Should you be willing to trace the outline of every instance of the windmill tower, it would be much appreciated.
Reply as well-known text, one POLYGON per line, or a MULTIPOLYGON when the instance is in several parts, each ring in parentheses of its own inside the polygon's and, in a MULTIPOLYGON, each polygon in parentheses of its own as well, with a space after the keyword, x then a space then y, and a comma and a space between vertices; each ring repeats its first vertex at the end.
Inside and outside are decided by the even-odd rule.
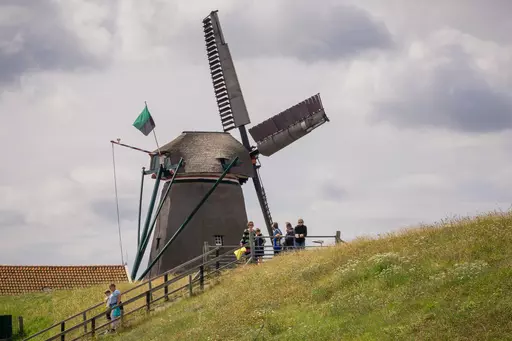
MULTIPOLYGON (((251 146, 245 125, 250 124, 249 115, 228 46, 224 39, 217 12, 213 11, 203 20, 207 57, 210 69, 215 96, 224 132, 185 132, 176 139, 159 149, 171 164, 177 164, 180 158, 184 158, 184 167, 179 169, 169 194, 158 218, 150 253, 150 264, 161 247, 174 233, 196 204, 203 196, 223 171, 227 161, 239 156, 240 163, 231 169, 229 174, 219 186, 211 197, 192 219, 186 230, 176 240, 172 247, 166 251, 151 270, 150 275, 157 275, 178 265, 200 254, 205 240, 212 244, 237 245, 248 220, 241 186, 251 177, 268 231, 271 235, 272 216, 259 172, 260 167, 259 156, 270 156, 299 139, 329 120, 325 113, 319 93, 253 127, 249 131, 257 146, 251 146), (235 128, 239 130, 242 142, 238 142, 229 132, 235 128)), ((157 169, 158 157, 154 155, 151 169, 157 169)))

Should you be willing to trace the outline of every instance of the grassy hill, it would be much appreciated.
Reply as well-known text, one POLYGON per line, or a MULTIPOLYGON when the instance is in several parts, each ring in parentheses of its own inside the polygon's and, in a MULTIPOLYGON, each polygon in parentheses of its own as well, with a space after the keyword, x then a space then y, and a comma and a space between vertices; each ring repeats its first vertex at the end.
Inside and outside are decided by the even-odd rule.
POLYGON ((512 215, 508 213, 496 213, 469 219, 460 219, 389 235, 376 239, 361 239, 340 246, 279 257, 263 265, 241 268, 222 278, 221 283, 199 296, 177 302, 164 311, 155 314, 136 327, 109 338, 127 341, 138 340, 406 340, 512 340, 512 215))
MULTIPOLYGON (((220 283, 210 288, 203 294, 173 303, 165 310, 140 318, 119 334, 101 338, 107 340, 368 340, 512 340, 512 213, 494 213, 471 219, 461 219, 387 235, 376 239, 368 238, 337 246, 280 256, 260 266, 249 266, 237 269, 220 278, 220 283)), ((30 334, 92 305, 102 299, 103 286, 85 289, 9 297, 0 297, 0 314, 24 315, 26 330, 30 334)), ((126 284, 120 287, 124 291, 133 285, 126 284)))

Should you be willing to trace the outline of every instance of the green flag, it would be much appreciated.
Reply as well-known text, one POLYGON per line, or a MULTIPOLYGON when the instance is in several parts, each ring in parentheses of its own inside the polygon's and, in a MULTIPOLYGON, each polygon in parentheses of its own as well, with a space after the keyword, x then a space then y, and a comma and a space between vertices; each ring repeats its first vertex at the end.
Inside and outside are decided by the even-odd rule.
POLYGON ((155 123, 146 105, 145 107, 133 124, 133 126, 140 130, 143 134, 147 136, 155 127, 155 123))

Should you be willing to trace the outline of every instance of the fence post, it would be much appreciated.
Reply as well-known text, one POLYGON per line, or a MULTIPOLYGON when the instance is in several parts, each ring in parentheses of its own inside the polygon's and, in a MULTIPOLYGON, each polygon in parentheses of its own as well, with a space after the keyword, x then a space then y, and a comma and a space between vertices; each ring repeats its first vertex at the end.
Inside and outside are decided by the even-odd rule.
POLYGON ((84 329, 84 333, 87 334, 87 323, 85 322, 87 319, 86 312, 83 312, 84 329))
POLYGON ((200 285, 200 290, 204 290, 204 265, 201 265, 199 271, 199 275, 200 275, 199 279, 200 285))
POLYGON ((193 284, 192 275, 189 275, 189 292, 190 298, 193 294, 193 284))
POLYGON ((164 291, 164 300, 167 301, 169 300, 168 295, 168 284, 167 286, 168 278, 168 274, 165 274, 164 277, 164 284, 165 282, 164 291))
POLYGON ((152 286, 151 280, 152 279, 148 280, 148 287, 150 296, 150 300, 152 300, 152 290, 151 292, 152 286))
POLYGON ((95 322, 96 320, 94 316, 91 321, 91 336, 94 337, 95 333, 95 322))
POLYGON ((220 254, 220 250, 221 249, 217 248, 215 254, 215 256, 217 259, 216 263, 215 267, 216 265, 216 270, 218 271, 220 267, 220 262, 218 258, 219 258, 220 254))
POLYGON ((24 332, 23 317, 21 316, 19 316, 18 319, 19 334, 22 338, 24 336, 24 332))
MULTIPOLYGON (((60 327, 61 333, 65 332, 65 322, 61 322, 60 327)), ((62 334, 60 337, 61 341, 65 341, 65 334, 62 334)))
POLYGON ((204 241, 203 246, 203 253, 202 262, 203 264, 208 262, 209 259, 208 258, 212 256, 210 255, 206 255, 209 250, 209 245, 208 241, 204 241))
POLYGON ((249 237, 250 255, 250 261, 252 264, 255 260, 254 239, 254 234, 251 232, 249 232, 249 237))
POLYGON ((146 294, 146 310, 149 314, 150 310, 151 299, 151 295, 150 291, 147 291, 146 294))
POLYGON ((335 243, 337 244, 341 243, 341 233, 340 231, 336 231, 335 239, 335 243))

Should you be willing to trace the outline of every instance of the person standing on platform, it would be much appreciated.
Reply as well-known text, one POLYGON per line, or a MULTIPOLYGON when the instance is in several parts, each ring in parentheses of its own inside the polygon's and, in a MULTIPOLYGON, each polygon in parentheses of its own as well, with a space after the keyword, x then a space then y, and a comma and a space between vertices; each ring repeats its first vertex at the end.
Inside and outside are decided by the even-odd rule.
POLYGON ((295 247, 298 249, 304 249, 305 247, 305 238, 307 235, 307 227, 304 223, 303 219, 301 218, 299 219, 298 220, 298 224, 295 228, 295 247))
POLYGON ((294 230, 291 224, 292 223, 286 222, 286 230, 284 250, 286 251, 293 250, 294 246, 294 239, 295 241, 294 234, 294 230))
POLYGON ((254 238, 255 234, 254 229, 254 223, 250 220, 247 225, 247 228, 244 230, 242 238, 240 242, 240 246, 246 248, 245 255, 249 256, 251 252, 250 249, 250 234, 252 234, 254 238))
POLYGON ((282 237, 282 233, 278 226, 278 224, 279 223, 275 222, 272 224, 273 234, 273 243, 274 255, 278 255, 282 250, 282 241, 281 243, 282 237))

